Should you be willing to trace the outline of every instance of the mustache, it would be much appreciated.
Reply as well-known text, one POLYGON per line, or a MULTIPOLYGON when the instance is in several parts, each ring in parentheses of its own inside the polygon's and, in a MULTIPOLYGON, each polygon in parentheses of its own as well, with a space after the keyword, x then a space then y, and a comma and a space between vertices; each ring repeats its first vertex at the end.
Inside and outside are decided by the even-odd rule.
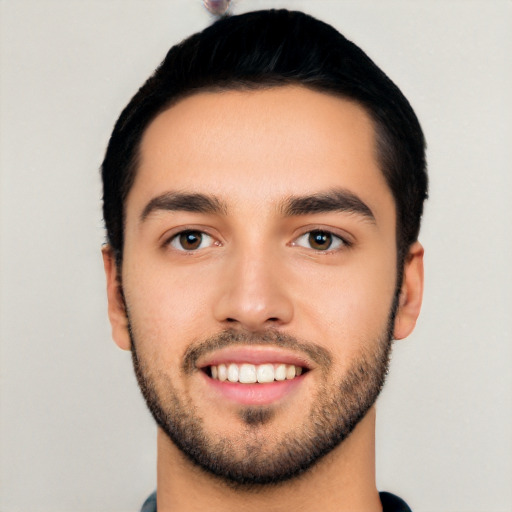
POLYGON ((310 360, 326 370, 332 365, 332 358, 328 350, 316 344, 309 342, 300 341, 292 335, 282 333, 272 330, 258 332, 236 331, 232 328, 218 333, 204 340, 195 342, 189 347, 185 353, 181 367, 182 371, 186 374, 192 374, 195 370, 197 365, 197 361, 202 357, 212 352, 228 347, 240 345, 270 345, 276 347, 283 348, 307 355, 310 360))

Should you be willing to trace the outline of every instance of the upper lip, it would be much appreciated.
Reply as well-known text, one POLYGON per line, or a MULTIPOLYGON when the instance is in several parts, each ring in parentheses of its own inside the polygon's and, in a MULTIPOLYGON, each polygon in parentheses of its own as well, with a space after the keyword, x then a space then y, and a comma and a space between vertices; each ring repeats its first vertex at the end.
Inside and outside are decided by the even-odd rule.
POLYGON ((217 366, 221 364, 227 364, 231 363, 240 364, 246 363, 256 365, 268 363, 277 364, 286 364, 298 366, 310 370, 313 366, 308 359, 293 352, 285 349, 268 346, 256 346, 258 345, 242 346, 231 346, 216 351, 198 360, 197 366, 200 370, 212 366, 217 366))

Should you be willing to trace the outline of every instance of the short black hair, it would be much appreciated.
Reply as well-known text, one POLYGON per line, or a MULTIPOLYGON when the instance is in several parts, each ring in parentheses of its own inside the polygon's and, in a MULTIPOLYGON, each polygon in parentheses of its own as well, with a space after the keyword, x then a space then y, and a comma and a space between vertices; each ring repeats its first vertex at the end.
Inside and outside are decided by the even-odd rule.
POLYGON ((125 203, 137 170, 140 143, 145 130, 155 117, 181 99, 201 91, 246 90, 292 85, 299 85, 354 101, 363 107, 373 120, 376 136, 378 163, 395 200, 397 215, 397 242, 399 269, 411 244, 417 240, 428 185, 425 154, 425 139, 418 120, 410 104, 398 88, 359 47, 348 40, 331 26, 302 12, 283 10, 264 10, 223 18, 171 48, 161 64, 125 107, 114 127, 102 166, 103 192, 103 210, 108 242, 116 254, 117 264, 122 262, 124 233, 125 203))

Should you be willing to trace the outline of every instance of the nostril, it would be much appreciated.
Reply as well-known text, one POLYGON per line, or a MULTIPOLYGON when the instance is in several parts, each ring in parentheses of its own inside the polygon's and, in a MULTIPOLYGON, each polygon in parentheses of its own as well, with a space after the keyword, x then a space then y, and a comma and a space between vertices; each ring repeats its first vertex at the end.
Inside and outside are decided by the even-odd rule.
MULTIPOLYGON (((275 317, 271 317, 266 320, 266 322, 274 323, 279 322, 279 318, 275 317)), ((237 323, 238 321, 236 319, 232 318, 226 318, 225 321, 229 323, 237 323)))

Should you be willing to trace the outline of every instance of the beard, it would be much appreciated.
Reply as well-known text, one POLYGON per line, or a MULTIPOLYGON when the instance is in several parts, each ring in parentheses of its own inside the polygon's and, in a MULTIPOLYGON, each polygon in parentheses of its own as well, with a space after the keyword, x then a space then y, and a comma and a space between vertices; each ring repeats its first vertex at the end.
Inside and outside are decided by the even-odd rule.
POLYGON ((362 340, 361 346, 365 347, 350 364, 336 382, 327 383, 327 378, 332 361, 328 350, 311 343, 301 343, 296 338, 273 331, 252 333, 228 330, 192 345, 184 356, 180 371, 186 376, 198 371, 195 363, 199 357, 213 350, 236 345, 264 344, 293 349, 307 353, 324 375, 323 384, 318 389, 311 408, 300 425, 294 424, 277 439, 273 430, 264 431, 263 426, 270 423, 278 412, 278 406, 240 406, 238 414, 245 429, 234 437, 225 437, 211 433, 190 397, 177 391, 169 374, 154 370, 151 364, 140 357, 137 351, 138 341, 130 324, 130 333, 132 344, 132 360, 137 380, 148 407, 158 425, 189 461, 209 474, 219 478, 232 487, 248 489, 265 484, 279 484, 304 473, 346 439, 375 402, 383 386, 388 370, 392 341, 392 332, 397 306, 396 296, 386 326, 378 339, 362 340))

